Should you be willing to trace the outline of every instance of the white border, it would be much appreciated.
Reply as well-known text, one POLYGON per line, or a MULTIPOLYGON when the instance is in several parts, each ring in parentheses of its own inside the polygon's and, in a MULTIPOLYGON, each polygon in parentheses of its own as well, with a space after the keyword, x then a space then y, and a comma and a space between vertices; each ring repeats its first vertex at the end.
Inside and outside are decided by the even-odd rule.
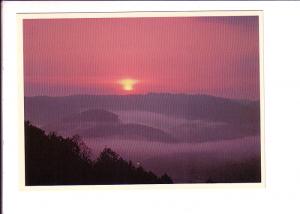
POLYGON ((80 214, 85 213, 154 213, 187 213, 196 214, 205 212, 210 213, 250 214, 257 213, 283 213, 296 214, 300 213, 299 201, 300 195, 300 158, 299 154, 300 148, 299 140, 300 102, 299 96, 300 86, 299 42, 300 34, 299 24, 300 18, 300 2, 293 1, 289 2, 241 2, 235 1, 233 2, 2 2, 3 38, 2 46, 3 50, 3 93, 2 97, 3 111, 3 183, 3 212, 8 214, 15 213, 47 214, 60 213, 80 214), (217 189, 186 189, 166 190, 162 189, 148 190, 100 190, 94 191, 86 190, 51 192, 47 191, 19 192, 18 155, 18 132, 16 131, 18 106, 17 101, 16 34, 16 13, 58 12, 97 12, 120 11, 142 11, 215 10, 264 10, 264 67, 265 95, 265 125, 266 171, 266 189, 225 188, 217 189))
POLYGON ((257 183, 228 183, 224 184, 220 183, 216 184, 208 184, 204 183, 194 184, 177 184, 153 185, 149 184, 145 185, 141 185, 137 184, 133 185, 88 185, 68 186, 70 185, 62 186, 25 186, 25 173, 24 126, 22 122, 24 119, 24 110, 20 109, 19 115, 20 121, 20 133, 19 146, 20 150, 19 154, 20 160, 20 190, 66 190, 74 190, 82 188, 87 189, 104 189, 102 188, 111 189, 138 188, 164 188, 168 189, 173 188, 209 188, 250 187, 265 187, 265 175, 264 152, 264 122, 263 120, 264 116, 263 105, 264 101, 263 90, 264 88, 263 81, 263 28, 262 11, 195 11, 191 12, 181 11, 179 12, 124 12, 120 13, 116 12, 112 13, 50 13, 28 14, 17 14, 18 32, 18 44, 19 78, 20 106, 24 106, 23 100, 24 94, 23 87, 23 51, 21 51, 23 46, 23 28, 23 19, 54 19, 65 18, 69 19, 76 18, 121 18, 144 17, 187 17, 236 16, 259 16, 259 42, 260 50, 259 48, 260 64, 260 81, 261 119, 260 125, 261 129, 260 131, 261 135, 260 141, 261 149, 261 182, 257 183))

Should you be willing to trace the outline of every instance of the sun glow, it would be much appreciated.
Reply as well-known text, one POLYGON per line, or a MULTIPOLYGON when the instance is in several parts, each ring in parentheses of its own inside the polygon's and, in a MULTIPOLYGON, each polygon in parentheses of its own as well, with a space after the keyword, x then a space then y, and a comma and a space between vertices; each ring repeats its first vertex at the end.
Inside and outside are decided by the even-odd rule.
POLYGON ((134 89, 134 85, 139 81, 132 79, 123 79, 119 81, 119 84, 121 84, 123 89, 123 90, 128 91, 132 91, 134 89))

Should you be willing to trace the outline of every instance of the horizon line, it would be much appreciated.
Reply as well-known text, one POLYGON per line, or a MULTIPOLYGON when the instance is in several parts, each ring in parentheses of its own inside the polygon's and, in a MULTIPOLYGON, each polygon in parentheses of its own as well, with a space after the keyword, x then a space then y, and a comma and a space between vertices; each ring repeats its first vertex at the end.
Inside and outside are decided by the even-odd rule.
POLYGON ((155 95, 179 95, 198 96, 205 96, 218 98, 234 100, 239 100, 256 101, 260 101, 260 98, 252 98, 254 99, 248 98, 235 98, 219 96, 207 94, 203 93, 204 94, 198 93, 174 93, 166 92, 162 93, 152 92, 148 92, 150 93, 128 94, 79 94, 61 95, 35 95, 27 96, 29 95, 24 95, 24 98, 32 98, 41 97, 60 98, 67 97, 86 96, 128 96, 136 96, 155 95))

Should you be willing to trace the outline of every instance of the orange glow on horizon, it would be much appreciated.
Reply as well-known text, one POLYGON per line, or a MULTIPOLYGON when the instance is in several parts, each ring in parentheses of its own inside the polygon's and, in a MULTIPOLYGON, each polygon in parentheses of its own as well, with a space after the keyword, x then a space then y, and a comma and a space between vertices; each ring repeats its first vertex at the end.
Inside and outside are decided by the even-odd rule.
POLYGON ((123 79, 118 82, 122 87, 124 91, 132 91, 134 88, 134 86, 137 82, 138 84, 138 81, 134 79, 123 79))

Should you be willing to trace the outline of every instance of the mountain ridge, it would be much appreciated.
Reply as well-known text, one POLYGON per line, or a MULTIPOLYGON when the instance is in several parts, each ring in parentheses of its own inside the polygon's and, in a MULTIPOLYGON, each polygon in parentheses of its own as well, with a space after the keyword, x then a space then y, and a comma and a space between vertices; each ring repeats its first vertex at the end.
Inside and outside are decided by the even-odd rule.
POLYGON ((235 100, 239 102, 239 101, 246 102, 259 102, 259 99, 250 99, 242 98, 242 99, 226 97, 219 96, 206 94, 196 93, 166 93, 148 92, 150 93, 141 94, 143 93, 137 94, 75 94, 56 96, 45 95, 23 96, 26 98, 57 98, 76 97, 97 97, 101 96, 106 97, 124 97, 137 96, 135 97, 142 96, 161 96, 165 95, 172 96, 195 96, 208 97, 212 97, 222 99, 228 99, 233 101, 235 100))
POLYGON ((260 113, 259 105, 259 101, 248 102, 244 102, 240 100, 234 100, 205 95, 181 95, 177 94, 173 95, 167 94, 150 94, 146 95, 90 95, 86 96, 82 95, 78 96, 56 97, 25 97, 25 117, 29 117, 28 119, 38 120, 40 122, 47 119, 51 121, 59 118, 65 117, 70 114, 75 113, 90 108, 97 108, 109 111, 126 110, 140 110, 165 114, 183 118, 191 120, 200 119, 225 122, 233 122, 238 123, 247 121, 258 122, 260 113))

